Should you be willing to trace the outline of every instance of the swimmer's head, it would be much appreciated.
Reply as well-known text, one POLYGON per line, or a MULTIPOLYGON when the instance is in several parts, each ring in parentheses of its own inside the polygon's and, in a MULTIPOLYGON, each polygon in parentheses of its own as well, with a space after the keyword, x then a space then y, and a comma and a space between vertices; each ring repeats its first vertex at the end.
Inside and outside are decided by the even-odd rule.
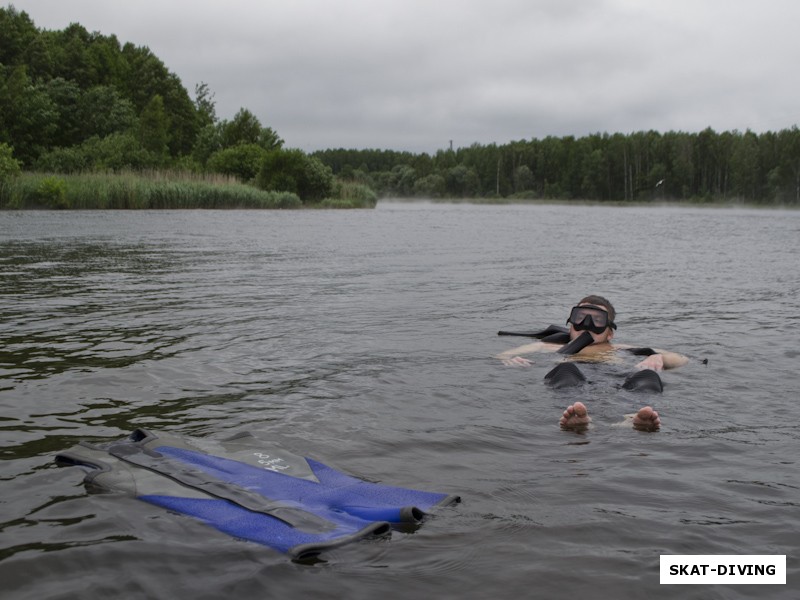
POLYGON ((616 312, 612 304, 606 298, 596 295, 591 295, 582 299, 572 310, 568 320, 570 339, 575 339, 583 332, 587 331, 591 334, 595 344, 609 342, 613 337, 616 326, 614 322, 616 312))
POLYGON ((582 299, 578 304, 581 305, 587 304, 597 306, 605 309, 608 314, 609 321, 613 323, 616 316, 615 310, 612 304, 604 297, 596 295, 591 295, 582 299))

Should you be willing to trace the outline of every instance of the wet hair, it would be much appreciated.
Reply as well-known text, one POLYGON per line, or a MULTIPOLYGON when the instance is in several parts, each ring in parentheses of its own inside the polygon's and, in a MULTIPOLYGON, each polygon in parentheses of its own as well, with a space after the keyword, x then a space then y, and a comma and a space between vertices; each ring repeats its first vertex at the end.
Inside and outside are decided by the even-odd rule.
POLYGON ((579 304, 591 304, 605 308, 608 313, 610 322, 615 322, 616 312, 612 304, 604 297, 596 295, 591 295, 580 300, 579 304))

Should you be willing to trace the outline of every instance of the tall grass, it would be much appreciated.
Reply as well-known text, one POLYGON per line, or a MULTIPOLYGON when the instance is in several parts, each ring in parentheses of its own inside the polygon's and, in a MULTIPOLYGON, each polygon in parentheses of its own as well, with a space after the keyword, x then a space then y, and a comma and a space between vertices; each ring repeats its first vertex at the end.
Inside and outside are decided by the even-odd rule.
POLYGON ((294 194, 286 192, 268 192, 240 183, 236 179, 216 174, 209 175, 163 171, 144 172, 59 174, 24 173, 0 185, 0 209, 175 209, 198 208, 202 209, 247 208, 270 209, 302 207, 302 201, 294 194))
POLYGON ((363 184, 357 182, 342 180, 337 180, 334 185, 333 197, 322 200, 319 206, 322 208, 374 208, 377 203, 377 194, 369 187, 363 184))

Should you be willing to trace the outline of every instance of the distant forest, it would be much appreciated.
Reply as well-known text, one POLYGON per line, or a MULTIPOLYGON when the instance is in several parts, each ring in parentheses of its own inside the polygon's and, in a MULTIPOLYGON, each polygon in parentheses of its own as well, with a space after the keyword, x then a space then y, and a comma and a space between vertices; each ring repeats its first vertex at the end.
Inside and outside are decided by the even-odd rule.
POLYGON ((283 148, 284 142, 272 128, 263 125, 249 109, 241 108, 231 120, 217 118, 213 93, 205 83, 196 84, 192 97, 182 83, 147 47, 119 42, 115 36, 89 32, 77 23, 57 32, 37 28, 28 15, 10 6, 0 9, 0 183, 18 170, 62 174, 167 170, 224 174, 265 190, 288 191, 315 200, 330 196, 335 183, 365 187, 384 197, 549 199, 615 201, 672 200, 716 201, 737 200, 754 203, 800 205, 800 130, 795 126, 775 132, 716 132, 709 128, 697 133, 653 131, 544 138, 440 150, 434 154, 379 150, 330 149, 309 154, 283 148))
POLYGON ((596 134, 578 138, 570 136, 516 141, 502 145, 473 145, 467 148, 439 151, 434 156, 374 150, 327 150, 314 154, 340 176, 367 182, 382 195, 468 198, 479 197, 614 201, 671 200, 712 201, 738 200, 753 203, 780 204, 800 204, 800 130, 795 127, 777 133, 729 132, 717 133, 710 129, 697 133, 670 132, 664 134, 652 131, 627 134, 596 134))

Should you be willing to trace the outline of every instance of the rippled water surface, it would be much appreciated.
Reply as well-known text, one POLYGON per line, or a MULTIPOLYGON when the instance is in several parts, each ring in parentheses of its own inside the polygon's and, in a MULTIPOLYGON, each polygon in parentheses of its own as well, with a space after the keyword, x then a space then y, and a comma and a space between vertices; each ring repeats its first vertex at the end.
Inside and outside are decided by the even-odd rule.
POLYGON ((797 415, 800 299, 800 212, 727 209, 432 205, 383 202, 373 211, 0 212, 0 478, 0 577, 4 598, 238 598, 797 598, 799 583, 800 484, 797 415), (417 531, 331 550, 316 564, 297 564, 268 548, 228 537, 197 522, 115 494, 87 494, 80 469, 54 467, 53 456, 81 440, 111 441, 139 427, 213 439, 243 430, 372 481, 462 495, 462 504, 439 511, 417 531), (564 323, 569 307, 588 292, 607 295, 618 308, 618 342, 677 350, 692 358, 688 366, 664 374, 665 393, 650 398, 618 389, 620 367, 585 366, 591 383, 576 391, 552 390, 541 381, 556 359, 542 354, 530 368, 506 368, 492 356, 523 341, 495 335, 499 329, 564 323), (660 554, 787 554, 788 586, 660 586, 660 554), (665 424, 659 433, 640 433, 615 424, 644 403, 653 403, 665 424), (558 429, 560 412, 577 398, 588 404, 595 426, 583 435, 558 429))

